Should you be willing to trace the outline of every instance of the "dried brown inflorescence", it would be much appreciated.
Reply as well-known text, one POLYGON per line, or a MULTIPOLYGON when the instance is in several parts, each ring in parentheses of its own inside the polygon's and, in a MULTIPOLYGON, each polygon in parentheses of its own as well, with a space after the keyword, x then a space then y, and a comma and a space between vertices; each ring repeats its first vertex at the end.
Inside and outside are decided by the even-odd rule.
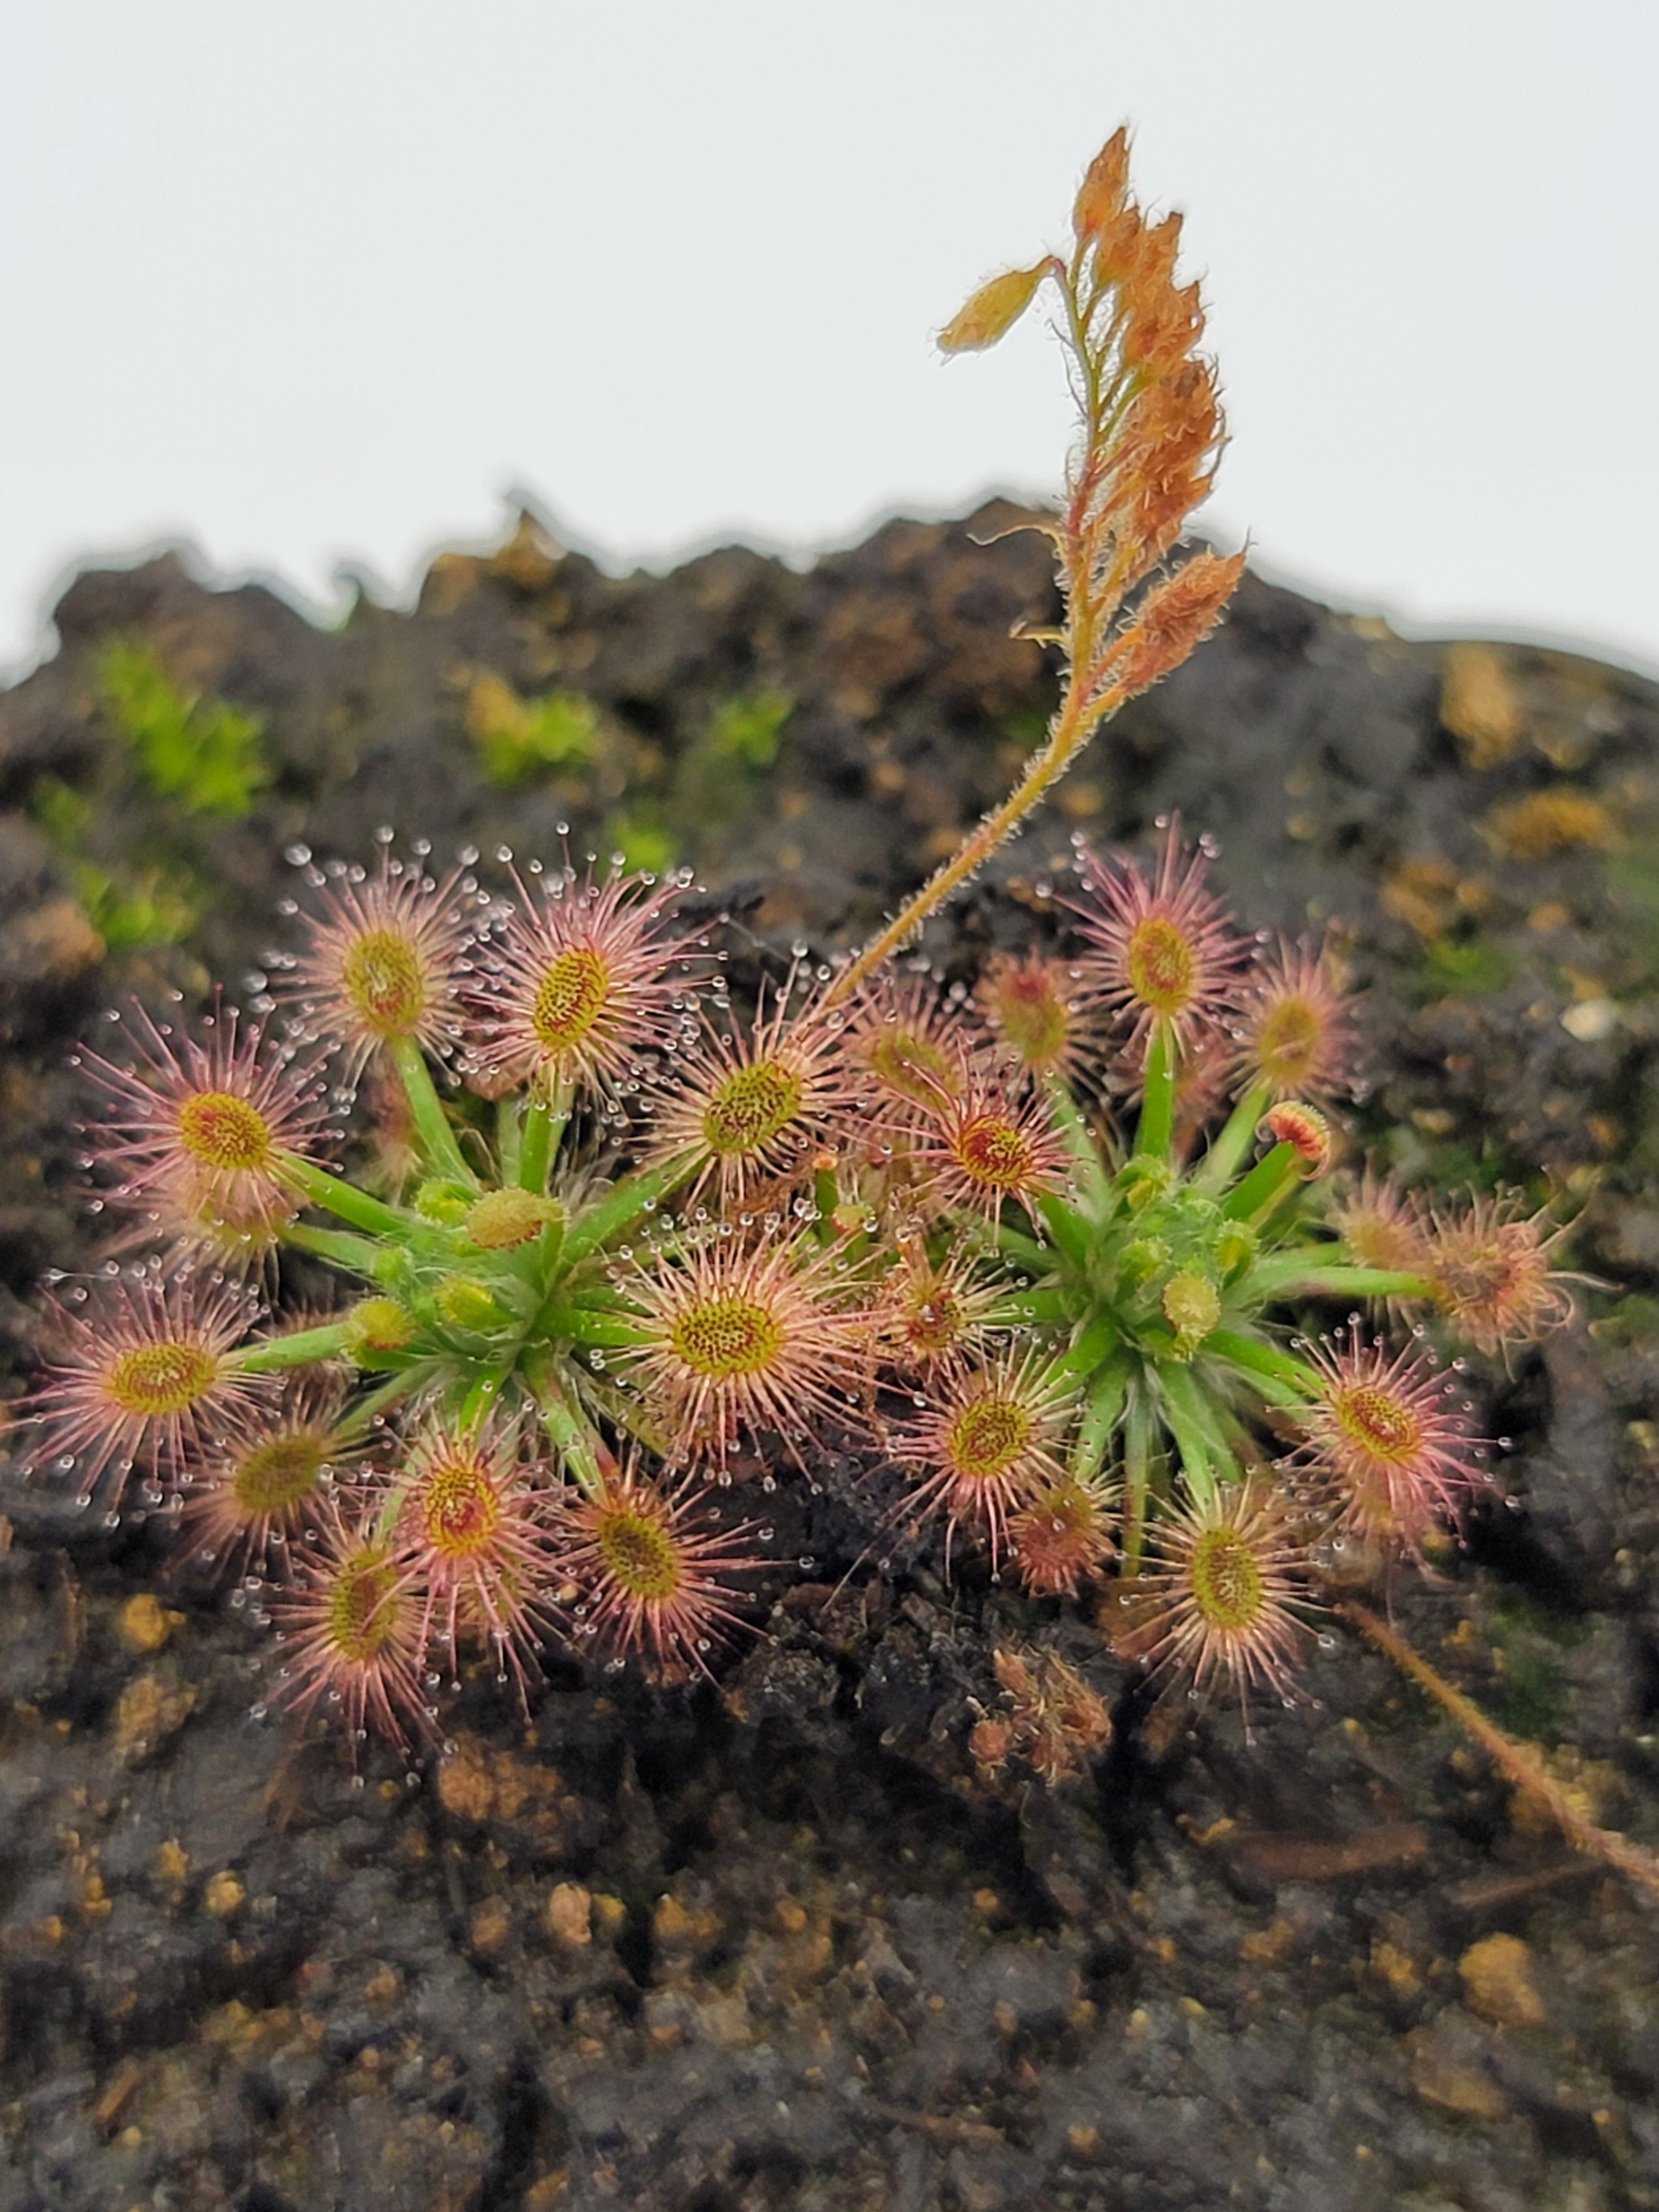
POLYGON ((1013 831, 1071 765, 1097 727, 1124 703, 1181 665, 1215 624, 1242 575, 1245 556, 1196 550, 1169 574, 1155 574, 1209 490, 1224 436, 1214 365, 1200 349, 1205 322, 1197 283, 1175 281, 1182 218, 1174 214, 1151 223, 1128 190, 1128 136, 1120 128, 1092 162, 1073 204, 1072 247, 983 284, 939 335, 946 355, 983 349, 999 341, 1050 283, 1059 294, 1058 331, 1067 351, 1080 422, 1059 515, 1041 526, 1054 543, 1066 613, 1059 629, 1024 634, 1059 647, 1066 665, 1065 685, 1046 740, 1019 783, 840 978, 836 992, 853 990, 1013 831))

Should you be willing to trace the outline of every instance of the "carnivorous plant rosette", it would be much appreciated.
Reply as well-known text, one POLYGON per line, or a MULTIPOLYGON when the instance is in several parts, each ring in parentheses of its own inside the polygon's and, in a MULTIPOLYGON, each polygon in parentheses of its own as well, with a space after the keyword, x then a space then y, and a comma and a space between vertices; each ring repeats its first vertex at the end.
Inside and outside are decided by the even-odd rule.
MULTIPOLYGON (((859 1452, 897 1498, 867 1515, 878 1562, 900 1523, 1052 1606, 1091 1607, 1115 1579, 1122 1645, 1168 1681, 1283 1690, 1301 1652, 1316 1547, 1333 1534, 1407 1559, 1486 1480, 1463 1386, 1441 1358, 1459 1340, 1489 1354, 1559 1324, 1569 1310, 1548 1223, 1506 1194, 1459 1206, 1332 1179, 1356 1045, 1348 1000, 1328 945, 1261 946, 1232 918, 1171 823, 1150 860, 1080 849, 1062 944, 998 957, 948 995, 902 951, 921 923, 1018 827, 1117 707, 1184 660, 1222 612, 1243 559, 1178 551, 1183 522, 1210 487, 1223 429, 1196 286, 1176 283, 1180 218, 1150 223, 1129 193, 1121 131, 1085 177, 1067 249, 984 285, 940 336, 948 353, 992 344, 1047 287, 1057 301, 1082 420, 1052 538, 1064 604, 1060 702, 1018 785, 886 928, 843 965, 769 974, 744 1019, 708 933, 681 914, 692 878, 532 865, 492 887, 468 859, 437 876, 427 848, 306 869, 305 943, 277 972, 278 1022, 262 1031, 216 1006, 196 1030, 132 1020, 127 1055, 92 1065, 109 1106, 95 1152, 133 1222, 110 1280, 54 1291, 37 1456, 116 1507, 129 1480, 180 1515, 183 1543, 265 1578, 288 1705, 406 1741, 431 1733, 440 1698, 475 1656, 530 1699, 545 1649, 702 1675, 787 1569, 743 1507, 734 1468, 809 1484, 827 1457, 859 1452), (340 1170, 343 1102, 367 1081, 387 1129, 374 1188, 340 1170), (332 1271, 337 1304, 283 1320, 280 1273, 289 1253, 332 1271), (1309 1344, 1307 1315, 1372 1313, 1309 1344)), ((1074 1705, 1097 1745, 1106 1715, 1063 1666, 1007 1662, 1028 1717, 1008 1730, 1056 1774, 1068 1763, 1036 1707, 1074 1705)))

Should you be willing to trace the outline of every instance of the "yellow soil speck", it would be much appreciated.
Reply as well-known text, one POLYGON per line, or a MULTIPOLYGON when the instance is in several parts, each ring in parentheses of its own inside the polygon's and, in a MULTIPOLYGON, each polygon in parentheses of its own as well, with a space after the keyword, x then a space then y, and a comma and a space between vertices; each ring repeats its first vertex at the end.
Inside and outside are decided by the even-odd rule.
POLYGON ((190 1865, 188 1856, 176 1839, 169 1838, 158 1847, 152 1862, 152 1870, 156 1881, 170 1887, 180 1885, 187 1879, 190 1865))
POLYGON ((1289 1923, 1282 1918, 1276 1918, 1265 1928, 1253 1931, 1243 1939, 1240 1946, 1240 1960, 1245 1963, 1272 1962, 1282 1957, 1294 1942, 1294 1930, 1289 1923))
POLYGON ((511 1930, 512 1918, 511 1908, 504 1898, 495 1897, 486 1899, 475 1909, 471 1919, 469 1933, 472 1948, 483 1956, 493 1955, 502 1948, 511 1930))
POLYGON ((1490 768, 1513 753, 1521 736, 1522 719, 1519 701, 1503 661, 1491 648, 1471 642, 1449 647, 1443 664, 1440 720, 1456 739, 1468 765, 1477 771, 1490 768))
POLYGON ((203 1893, 204 1909, 215 1919, 228 1919, 239 1911, 246 1899, 245 1888, 236 1875, 228 1869, 222 1869, 209 1879, 203 1893))
POLYGON ((121 1608, 118 1623, 120 1637, 130 1650, 145 1656, 161 1649, 185 1617, 182 1613, 164 1608, 154 1594, 145 1593, 131 1597, 121 1608))
POLYGON ((1500 1933, 1480 1940, 1466 1950, 1457 1963, 1470 2008, 1496 2025, 1518 2027, 1537 2026, 1545 2019, 1545 2007, 1530 1978, 1528 1949, 1525 1943, 1513 1936, 1500 1933))
POLYGON ((586 1947, 592 1942, 592 1895, 583 1885, 574 1882, 562 1882, 554 1887, 548 1899, 545 1916, 549 1933, 558 1942, 572 1947, 586 1947))
POLYGON ((186 1686, 172 1683, 154 1671, 147 1671, 126 1685, 118 1702, 115 1717, 115 1741, 118 1755, 125 1762, 139 1759, 158 1747, 180 1729, 195 1705, 195 1692, 186 1686))
POLYGON ((1602 802, 1589 793, 1564 787, 1534 793, 1514 805, 1497 810, 1484 826, 1484 833, 1498 850, 1521 862, 1538 862, 1573 848, 1609 849, 1617 840, 1612 817, 1602 802))

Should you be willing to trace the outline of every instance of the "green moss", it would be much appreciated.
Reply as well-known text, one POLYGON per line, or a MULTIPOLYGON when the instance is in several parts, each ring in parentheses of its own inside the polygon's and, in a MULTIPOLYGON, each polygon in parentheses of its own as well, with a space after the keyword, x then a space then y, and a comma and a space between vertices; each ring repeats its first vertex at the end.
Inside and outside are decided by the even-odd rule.
POLYGON ((1488 1626, 1498 1671, 1482 1700, 1502 1727, 1535 1743, 1561 1742, 1570 1732, 1571 1688, 1559 1651, 1583 1643, 1587 1632, 1584 1625, 1567 1616, 1553 1614, 1512 1590, 1492 1606, 1488 1626))
POLYGON ((499 678, 485 678, 474 684, 468 700, 467 723, 484 776, 495 784, 512 787, 546 775, 583 770, 592 766, 599 754, 600 717, 592 702, 581 693, 558 690, 523 701, 499 678))
POLYGON ((174 860, 166 867, 106 869, 87 854, 84 842, 93 811, 90 799, 56 777, 42 776, 31 787, 30 813, 65 863, 72 889, 110 951, 145 949, 179 942, 187 936, 200 915, 201 901, 192 870, 174 860))
POLYGON ((1659 857, 1650 849, 1613 853, 1607 861, 1607 884, 1614 911, 1645 979, 1659 978, 1659 857))
POLYGON ((1517 1181, 1517 1169, 1509 1157, 1487 1141, 1478 1150, 1455 1139, 1433 1146, 1427 1154, 1427 1165, 1422 1178, 1431 1188, 1443 1191, 1489 1195, 1517 1181))
POLYGON ((1551 1656, 1534 1648, 1519 1650, 1510 1647, 1504 1651, 1504 1668, 1487 1698, 1493 1717, 1508 1731, 1534 1743, 1559 1743, 1568 1733, 1570 1703, 1563 1670, 1551 1656))
POLYGON ((726 854, 750 830, 771 771, 775 769, 793 702, 779 693, 767 692, 729 698, 715 706, 703 731, 685 746, 674 770, 665 813, 684 834, 670 841, 676 855, 685 847, 705 860, 726 854))
POLYGON ((1632 1293, 1620 1300, 1611 1310, 1590 1324, 1590 1334, 1604 1343, 1620 1346, 1659 1342, 1659 1300, 1643 1293, 1632 1293))
POLYGON ((71 865, 72 884, 93 925, 110 951, 147 949, 180 942, 188 936, 199 916, 198 903, 173 879, 164 880, 158 872, 146 870, 117 879, 93 864, 83 860, 71 865))
POLYGON ((56 776, 44 775, 37 778, 30 792, 29 810, 32 817, 57 850, 65 855, 79 853, 92 811, 87 797, 56 776))
POLYGON ((679 858, 679 842, 665 825, 657 807, 643 801, 610 817, 605 826, 605 841, 608 850, 621 854, 627 870, 663 875, 679 858))
POLYGON ((1034 750, 1046 739, 1049 726, 1049 716, 1042 711, 1033 709, 1017 713, 1004 720, 997 734, 1027 751, 1034 750))
POLYGON ((188 812, 232 819, 246 817, 258 793, 270 781, 270 769, 262 750, 260 722, 228 702, 179 691, 149 647, 119 641, 106 647, 98 659, 96 675, 100 702, 129 749, 144 786, 155 796, 176 800, 188 812))
POLYGON ((1513 971, 1511 960, 1497 946, 1480 938, 1462 939, 1443 937, 1432 940, 1424 950, 1421 967, 1413 991, 1421 1003, 1448 997, 1467 997, 1494 993, 1507 985, 1513 971))
POLYGON ((793 709, 793 702, 783 695, 770 692, 727 700, 715 708, 704 743, 709 760, 752 774, 762 774, 772 766, 776 758, 782 732, 793 709))

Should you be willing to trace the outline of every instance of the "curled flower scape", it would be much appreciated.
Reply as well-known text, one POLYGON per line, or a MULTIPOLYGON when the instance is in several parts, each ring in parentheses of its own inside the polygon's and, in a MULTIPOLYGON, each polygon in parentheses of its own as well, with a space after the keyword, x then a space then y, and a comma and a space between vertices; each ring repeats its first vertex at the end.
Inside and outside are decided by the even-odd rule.
MULTIPOLYGON (((544 1657, 707 1677, 793 1572, 751 1501, 778 1489, 799 1522, 830 1479, 853 1565, 920 1547, 964 1580, 999 1578, 1030 1606, 1073 1607, 1184 1692, 1289 1690, 1327 1537, 1348 1530, 1383 1559, 1411 1560, 1488 1480, 1455 1355, 1498 1356, 1568 1319, 1553 1224, 1510 1194, 1459 1205, 1334 1171, 1355 1071, 1352 1009, 1328 948, 1263 947, 1210 887, 1215 853, 1164 823, 1151 858, 1080 849, 1054 944, 1000 955, 946 989, 903 945, 916 924, 1011 833, 1114 707, 1180 662, 1218 617, 1241 566, 1203 553, 1156 577, 1209 481, 1222 430, 1195 287, 1175 283, 1178 218, 1150 226, 1129 195, 1121 132, 1091 166, 1073 211, 1074 247, 985 287, 944 335, 950 351, 993 343, 1049 281, 1061 289, 1085 416, 1054 538, 1066 609, 1062 702, 1026 777, 892 924, 837 971, 797 947, 740 991, 721 966, 732 945, 691 920, 692 878, 527 866, 489 884, 467 854, 443 874, 428 846, 302 868, 299 950, 270 963, 280 1020, 261 1032, 216 1002, 198 1024, 124 1020, 125 1048, 85 1064, 106 1104, 88 1162, 129 1218, 100 1278, 55 1283, 44 1304, 33 1467, 118 1510, 126 1494, 176 1514, 185 1555, 262 1580, 280 1647, 275 1695, 301 1720, 421 1741, 475 1671, 535 1696, 544 1657), (337 1164, 338 1107, 359 1091, 372 1133, 365 1182, 337 1164), (331 1272, 337 1291, 321 1313, 283 1309, 288 1258, 331 1272)), ((1081 1679, 1009 1651, 1001 1671, 1012 1711, 981 1723, 975 1757, 1057 1773, 1110 1725, 1081 1679)))

